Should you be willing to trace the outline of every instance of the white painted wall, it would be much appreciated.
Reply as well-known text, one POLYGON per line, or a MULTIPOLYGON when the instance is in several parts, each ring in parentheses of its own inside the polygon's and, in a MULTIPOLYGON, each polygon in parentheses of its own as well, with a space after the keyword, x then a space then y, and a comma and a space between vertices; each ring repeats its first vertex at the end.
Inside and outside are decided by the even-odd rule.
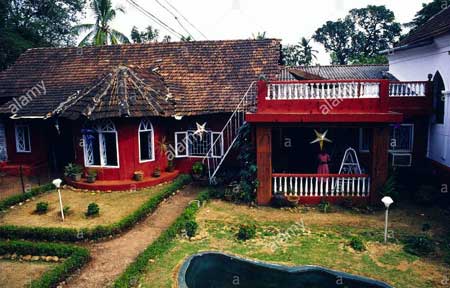
POLYGON ((428 157, 433 160, 450 167, 450 33, 435 39, 432 44, 423 47, 419 47, 401 51, 396 51, 389 55, 390 73, 397 77, 400 81, 426 81, 428 74, 434 74, 439 71, 443 79, 446 91, 444 91, 445 99, 445 115, 444 124, 435 124, 431 123, 429 129, 429 134, 428 157))

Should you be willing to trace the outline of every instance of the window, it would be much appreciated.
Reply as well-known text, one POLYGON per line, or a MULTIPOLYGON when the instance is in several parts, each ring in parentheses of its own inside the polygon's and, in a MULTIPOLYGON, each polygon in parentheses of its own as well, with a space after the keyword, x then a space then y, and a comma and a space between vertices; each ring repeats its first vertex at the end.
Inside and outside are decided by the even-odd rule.
POLYGON ((16 151, 21 153, 26 152, 28 153, 31 152, 30 130, 29 126, 24 124, 19 124, 15 126, 15 133, 16 147, 16 151))
POLYGON ((175 133, 176 157, 205 157, 210 152, 212 157, 216 157, 218 158, 222 156, 224 152, 223 145, 223 138, 221 132, 206 131, 202 136, 196 135, 194 130, 187 130, 189 131, 177 132, 175 133))
MULTIPOLYGON (((414 124, 402 124, 398 125, 390 125, 390 131, 389 152, 412 152, 413 148, 414 130, 414 124)), ((360 152, 369 152, 370 142, 370 130, 367 128, 360 128, 360 135, 359 148, 360 152)))
POLYGON ((85 158, 85 166, 89 167, 119 167, 118 154, 118 134, 112 121, 103 121, 95 125, 90 129, 83 129, 84 154, 85 158))
POLYGON ((7 159, 7 149, 6 142, 5 129, 3 123, 0 123, 0 161, 6 161, 7 159))
POLYGON ((140 162, 145 162, 152 161, 155 159, 154 150, 154 136, 153 127, 150 121, 146 120, 142 120, 139 126, 139 132, 138 130, 139 138, 139 152, 140 162))

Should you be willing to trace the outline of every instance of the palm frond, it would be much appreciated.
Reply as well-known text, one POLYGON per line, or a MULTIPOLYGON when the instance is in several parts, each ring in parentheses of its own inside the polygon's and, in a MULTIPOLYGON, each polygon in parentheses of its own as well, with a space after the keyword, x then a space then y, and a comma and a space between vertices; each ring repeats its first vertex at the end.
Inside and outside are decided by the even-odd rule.
POLYGON ((126 36, 122 33, 116 30, 112 29, 111 28, 110 34, 114 36, 120 43, 130 43, 130 42, 127 36, 126 36))
POLYGON ((76 25, 71 29, 73 34, 78 35, 94 28, 95 24, 78 24, 80 25, 76 25))
POLYGON ((88 46, 92 44, 92 39, 96 32, 95 28, 94 30, 93 30, 86 35, 81 41, 78 46, 81 47, 88 46))

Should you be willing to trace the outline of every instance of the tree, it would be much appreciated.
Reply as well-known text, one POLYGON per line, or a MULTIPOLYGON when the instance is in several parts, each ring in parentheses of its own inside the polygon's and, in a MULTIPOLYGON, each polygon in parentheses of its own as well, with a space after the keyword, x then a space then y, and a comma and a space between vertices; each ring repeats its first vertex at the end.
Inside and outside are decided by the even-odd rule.
POLYGON ((110 24, 115 17, 116 17, 117 11, 124 13, 123 8, 112 8, 111 0, 93 0, 91 3, 91 8, 94 12, 96 17, 96 24, 82 24, 74 26, 73 29, 74 34, 78 35, 84 32, 88 31, 88 33, 79 44, 79 46, 83 46, 92 45, 96 46, 123 43, 129 43, 128 38, 123 34, 115 29, 111 28, 110 24))
POLYGON ((132 29, 131 34, 131 38, 134 43, 141 43, 158 42, 159 33, 159 29, 155 29, 150 26, 147 27, 145 31, 141 32, 134 26, 132 29))
POLYGON ((188 35, 190 36, 182 36, 180 39, 181 42, 189 42, 193 41, 193 40, 192 36, 188 35))
POLYGON ((332 62, 335 64, 345 64, 354 62, 358 59, 370 59, 375 62, 383 59, 377 56, 380 51, 390 48, 395 41, 399 38, 401 30, 401 25, 395 21, 395 14, 384 6, 379 6, 369 5, 365 8, 355 9, 350 10, 348 15, 343 19, 339 19, 336 21, 329 21, 316 31, 313 37, 316 41, 323 44, 327 52, 331 53, 332 62))
POLYGON ((262 40, 267 39, 266 35, 266 31, 262 31, 264 32, 257 32, 256 34, 252 34, 252 38, 255 40, 262 40))
POLYGON ((450 1, 448 0, 433 0, 432 2, 428 3, 423 3, 422 5, 422 9, 418 11, 415 15, 414 19, 410 22, 405 24, 405 26, 411 28, 411 30, 413 30, 422 25, 430 19, 431 17, 450 6, 450 1))
POLYGON ((50 46, 54 47, 70 45, 74 44, 75 40, 74 35, 71 34, 71 26, 78 21, 86 1, 84 0, 61 0, 57 1, 51 0, 0 0, 0 70, 5 69, 16 60, 19 55, 29 48, 50 46))
POLYGON ((290 66, 311 65, 313 64, 313 60, 317 59, 316 54, 319 52, 316 50, 314 50, 310 44, 311 39, 307 39, 302 37, 299 43, 294 45, 288 45, 282 48, 283 60, 284 64, 290 66))
POLYGON ((336 21, 327 21, 321 28, 317 29, 313 37, 314 40, 324 45, 326 51, 331 52, 333 56, 332 61, 333 64, 347 64, 349 59, 352 55, 354 50, 352 46, 352 36, 354 35, 355 27, 354 23, 349 20, 351 19, 345 19, 343 20, 339 19, 336 21))

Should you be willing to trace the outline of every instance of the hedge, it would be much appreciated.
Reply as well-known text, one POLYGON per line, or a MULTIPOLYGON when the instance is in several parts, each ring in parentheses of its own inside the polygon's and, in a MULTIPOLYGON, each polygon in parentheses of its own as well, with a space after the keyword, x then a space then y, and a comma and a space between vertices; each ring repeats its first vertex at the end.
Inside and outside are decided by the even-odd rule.
POLYGON ((65 261, 44 273, 40 278, 32 281, 29 287, 36 288, 42 288, 55 287, 75 271, 80 268, 90 260, 90 254, 88 249, 71 245, 52 243, 37 243, 22 241, 7 241, 5 242, 0 242, 0 255, 11 253, 9 254, 15 253, 21 255, 46 256, 57 256, 63 258, 67 258, 65 261))
POLYGON ((76 242, 84 240, 96 240, 121 233, 129 229, 149 214, 153 212, 162 201, 167 198, 180 188, 189 183, 191 179, 189 175, 180 175, 169 185, 163 189, 132 213, 115 223, 108 225, 100 225, 93 228, 85 228, 79 229, 71 228, 49 227, 32 227, 9 225, 0 226, 0 238, 15 239, 26 239, 52 241, 57 241, 76 242))
POLYGON ((48 184, 33 188, 28 192, 12 196, 0 201, 0 211, 5 210, 12 206, 25 201, 42 193, 52 190, 56 188, 52 183, 48 183, 48 184))
POLYGON ((187 222, 195 220, 195 215, 199 208, 198 203, 202 203, 208 200, 211 192, 207 189, 201 192, 200 192, 196 199, 201 202, 192 202, 167 230, 166 230, 136 258, 116 280, 114 284, 114 288, 131 287, 136 285, 140 275, 143 273, 148 264, 150 259, 153 259, 165 253, 170 249, 171 243, 184 228, 187 222))

